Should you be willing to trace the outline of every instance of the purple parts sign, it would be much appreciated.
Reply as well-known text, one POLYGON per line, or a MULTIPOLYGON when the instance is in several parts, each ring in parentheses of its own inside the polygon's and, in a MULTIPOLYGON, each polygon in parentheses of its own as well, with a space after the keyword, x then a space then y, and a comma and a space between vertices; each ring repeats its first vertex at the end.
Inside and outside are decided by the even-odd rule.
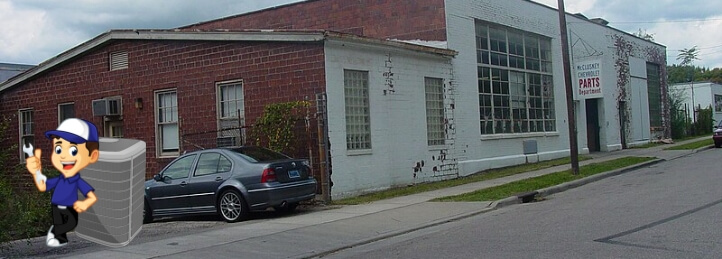
POLYGON ((577 80, 575 95, 577 100, 586 99, 599 98, 603 97, 602 89, 601 70, 601 61, 597 60, 588 61, 578 62, 575 66, 575 73, 577 80))

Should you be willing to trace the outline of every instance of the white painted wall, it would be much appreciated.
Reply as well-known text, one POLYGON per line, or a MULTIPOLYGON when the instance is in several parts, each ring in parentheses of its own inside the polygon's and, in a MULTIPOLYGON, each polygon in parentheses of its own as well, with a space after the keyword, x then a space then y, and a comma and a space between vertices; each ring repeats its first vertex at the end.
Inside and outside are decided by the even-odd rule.
POLYGON ((453 61, 458 83, 457 115, 457 147, 464 150, 458 150, 461 174, 466 175, 487 169, 561 157, 569 155, 569 146, 567 116, 564 84, 563 73, 557 16, 550 10, 532 2, 515 0, 510 1, 474 0, 446 0, 447 37, 449 48, 458 51, 459 55, 453 61), (552 45, 556 111, 557 131, 550 133, 539 133, 485 136, 480 135, 479 112, 479 100, 474 19, 481 20, 531 32, 552 38, 552 45), (535 155, 523 155, 523 140, 536 140, 539 153, 535 155))
MULTIPOLYGON (((413 183, 467 175, 488 169, 569 156, 569 139, 567 112, 557 10, 526 0, 445 0, 448 48, 457 51, 458 55, 450 60, 430 55, 392 48, 382 48, 330 40, 326 46, 326 80, 327 84, 331 154, 334 168, 332 196, 336 198, 413 183), (552 45, 556 122, 556 132, 481 136, 479 121, 479 100, 475 37, 475 19, 505 26, 549 37, 552 45), (372 140, 372 150, 369 154, 355 155, 346 151, 343 79, 343 69, 369 70, 372 140), (447 85, 452 82, 453 94, 447 94, 447 105, 454 99, 452 126, 455 130, 447 144, 447 160, 444 164, 458 165, 457 174, 441 176, 430 169, 443 163, 438 161, 441 150, 430 149, 426 145, 425 97, 423 80, 424 76, 444 78, 447 85), (391 53, 394 72, 395 93, 384 95, 384 76, 387 53, 391 53), (538 154, 523 155, 523 143, 526 139, 537 141, 538 154), (423 160, 425 165, 421 172, 414 179, 413 167, 423 160)), ((618 99, 628 102, 628 143, 643 141, 650 138, 647 100, 645 63, 652 60, 649 49, 656 49, 666 56, 664 47, 575 16, 567 15, 572 49, 572 63, 599 59, 602 67, 603 97, 598 104, 601 130, 600 142, 602 152, 622 149, 618 105, 618 99), (629 58, 618 60, 615 35, 630 45, 629 58), (619 63, 628 64, 630 72, 625 74, 626 84, 619 86, 619 63)), ((575 102, 579 153, 587 153, 586 110, 583 99, 575 102)))
MULTIPOLYGON (((722 95, 722 85, 709 82, 698 82, 696 83, 684 83, 672 85, 671 88, 683 92, 684 102, 689 107, 696 106, 694 107, 701 106, 702 108, 706 108, 711 105, 714 109, 715 104, 714 97, 716 95, 722 95), (694 106, 693 103, 692 96, 694 91, 694 106)), ((717 124, 722 120, 722 112, 713 111, 713 118, 717 124)), ((690 120, 693 118, 690 112, 690 120)))
MULTIPOLYGON (((569 152, 566 95, 564 84, 560 36, 557 10, 530 1, 518 0, 497 1, 493 0, 446 0, 447 37, 449 48, 458 51, 459 55, 453 61, 458 83, 457 143, 461 141, 459 155, 461 173, 465 175, 491 168, 522 163, 526 161, 543 160, 567 156, 569 152), (553 62, 557 127, 557 132, 542 134, 521 134, 502 136, 480 136, 479 121, 475 32, 475 19, 534 33, 551 38, 553 62), (530 139, 538 141, 539 156, 522 155, 522 141, 530 139)), ((567 15, 570 45, 572 45, 572 63, 590 60, 600 60, 602 68, 603 92, 604 97, 599 106, 601 132, 600 141, 602 152, 622 149, 618 105, 618 99, 627 100, 629 118, 627 143, 649 140, 649 114, 647 100, 645 63, 654 59, 649 54, 651 49, 658 49, 664 57, 664 47, 571 15, 567 15), (620 36, 631 45, 630 58, 637 58, 635 65, 636 80, 627 74, 628 84, 618 87, 617 53, 614 36, 620 36), (620 98, 622 88, 628 95, 620 98)), ((581 154, 587 151, 586 120, 586 109, 583 100, 576 102, 577 124, 577 137, 581 154)))
POLYGON ((417 182, 439 179, 432 169, 441 163, 438 159, 440 150, 427 147, 425 88, 424 77, 442 78, 447 85, 450 79, 451 67, 449 58, 395 48, 364 45, 354 43, 328 40, 325 47, 327 101, 333 172, 332 179, 334 183, 331 194, 334 199, 355 195, 396 186, 403 186, 417 182), (344 84, 344 69, 369 71, 370 124, 372 133, 372 149, 367 153, 358 155, 347 151, 346 144, 344 84), (383 94, 388 88, 384 74, 387 70, 388 54, 390 54, 393 75, 394 93, 383 94), (415 180, 413 167, 422 160, 424 165, 415 180))

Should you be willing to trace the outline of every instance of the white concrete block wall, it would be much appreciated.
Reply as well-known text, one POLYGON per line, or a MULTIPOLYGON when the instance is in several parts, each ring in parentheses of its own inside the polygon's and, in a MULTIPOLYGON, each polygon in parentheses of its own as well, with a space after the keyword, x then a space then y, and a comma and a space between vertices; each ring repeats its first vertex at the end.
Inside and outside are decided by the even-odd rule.
POLYGON ((552 10, 531 2, 515 0, 508 1, 446 0, 447 36, 449 48, 458 51, 459 55, 454 60, 455 71, 457 75, 459 97, 457 101, 458 112, 457 121, 457 142, 464 142, 458 146, 466 149, 465 157, 460 158, 460 173, 466 175, 487 169, 518 164, 526 161, 545 160, 567 156, 569 152, 568 130, 564 81, 559 34, 558 18, 552 10), (501 136, 481 136, 480 131, 475 32, 475 19, 531 32, 551 38, 553 56, 554 86, 554 93, 556 109, 556 132, 501 136), (539 154, 528 156, 523 155, 523 140, 536 139, 539 154))
MULTIPOLYGON (((449 48, 458 51, 459 55, 453 61, 457 76, 459 97, 457 104, 460 110, 456 119, 458 130, 457 142, 464 142, 458 147, 465 147, 465 156, 460 158, 461 173, 465 175, 490 168, 515 164, 527 160, 522 151, 522 141, 529 139, 537 140, 540 154, 535 158, 543 160, 561 157, 569 155, 566 97, 564 85, 560 35, 557 10, 528 1, 519 0, 496 1, 492 0, 446 0, 447 37, 449 48), (551 38, 553 60, 557 129, 556 133, 538 134, 523 134, 495 139, 480 134, 478 102, 476 50, 475 39, 475 19, 505 26, 541 35, 551 38)), ((601 61, 604 98, 599 106, 601 132, 600 141, 602 152, 622 149, 621 140, 619 114, 617 107, 620 91, 617 86, 618 71, 615 63, 617 58, 614 36, 620 36, 633 46, 630 56, 643 60, 640 65, 652 60, 647 53, 650 48, 658 48, 664 53, 663 47, 634 37, 613 29, 593 23, 571 15, 567 15, 570 42, 572 42, 572 63, 588 60, 597 60, 601 61)), ((631 75, 626 75, 629 81, 625 87, 627 94, 626 100, 629 105, 637 105, 634 118, 647 122, 640 125, 628 125, 630 132, 636 132, 636 140, 643 139, 649 135, 649 117, 645 90, 638 89, 636 99, 644 101, 632 102, 631 75)), ((587 141, 586 126, 586 109, 583 100, 576 102, 577 124, 577 137, 581 154, 586 152, 587 141)))
MULTIPOLYGON (((684 103, 689 107, 693 107, 692 92, 692 86, 694 89, 694 107, 701 106, 702 108, 706 108, 711 105, 714 109, 715 102, 714 95, 722 95, 722 85, 709 82, 699 82, 694 84, 686 83, 676 84, 670 87, 683 91, 684 103)), ((722 112, 713 111, 713 118, 717 124, 722 120, 722 112)), ((692 116, 690 112, 690 120, 692 116)), ((684 109, 683 105, 682 109, 684 109)))
MULTIPOLYGON (((712 102, 711 102, 713 109, 713 117, 715 125, 720 124, 718 123, 722 121, 722 111, 718 111, 714 108, 716 104, 715 103, 715 95, 721 95, 722 97, 722 85, 710 83, 711 93, 712 102)), ((719 105, 722 106, 722 104, 719 105)))
MULTIPOLYGON (((667 51, 664 47, 630 35, 606 26, 592 23, 575 16, 567 15, 570 40, 574 46, 572 50, 574 62, 581 60, 592 59, 602 60, 602 85, 604 94, 603 109, 600 113, 603 119, 600 142, 603 151, 610 151, 622 149, 618 103, 621 99, 627 102, 627 114, 629 118, 627 124, 627 144, 642 143, 652 138, 650 129, 647 85, 646 62, 654 63, 658 62, 652 54, 656 50, 663 54, 667 51), (617 48, 617 37, 630 46, 628 56, 621 58, 621 63, 628 63, 629 73, 620 73, 620 68, 617 63, 618 57, 624 57, 617 48), (626 92, 626 97, 620 96, 621 90, 618 85, 620 76, 626 77, 628 83, 623 87, 626 92)), ((579 131, 585 131, 586 124, 579 123, 579 131)), ((666 64, 662 63, 659 69, 665 69, 666 64)))
POLYGON ((438 157, 440 150, 427 147, 425 88, 424 77, 443 78, 446 85, 449 81, 451 69, 450 60, 439 56, 386 47, 374 47, 352 43, 329 40, 325 46, 327 99, 333 173, 332 178, 334 185, 332 189, 332 197, 336 199, 382 189, 438 179, 431 169, 439 164, 438 157), (370 124, 371 128, 372 149, 366 154, 355 154, 346 150, 346 132, 344 82, 344 69, 369 71, 370 124), (389 71, 386 65, 390 53, 395 93, 384 94, 384 90, 389 90, 384 73, 389 71), (424 166, 415 179, 413 167, 424 160, 424 166))

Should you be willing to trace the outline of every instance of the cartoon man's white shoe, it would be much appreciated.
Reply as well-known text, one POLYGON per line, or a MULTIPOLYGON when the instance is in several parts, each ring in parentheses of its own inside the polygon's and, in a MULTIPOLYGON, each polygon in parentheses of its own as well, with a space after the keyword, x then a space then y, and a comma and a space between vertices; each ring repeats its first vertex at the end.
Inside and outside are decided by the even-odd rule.
POLYGON ((54 248, 61 247, 67 244, 68 243, 60 243, 60 241, 54 237, 54 236, 53 232, 52 234, 53 226, 51 226, 46 237, 46 246, 54 248))
POLYGON ((67 243, 60 243, 60 241, 54 238, 48 240, 46 244, 49 247, 55 248, 65 246, 63 245, 67 245, 67 243))
POLYGON ((52 232, 54 226, 52 224, 50 228, 48 231, 46 238, 46 245, 51 239, 55 239, 54 236, 54 234, 52 232))

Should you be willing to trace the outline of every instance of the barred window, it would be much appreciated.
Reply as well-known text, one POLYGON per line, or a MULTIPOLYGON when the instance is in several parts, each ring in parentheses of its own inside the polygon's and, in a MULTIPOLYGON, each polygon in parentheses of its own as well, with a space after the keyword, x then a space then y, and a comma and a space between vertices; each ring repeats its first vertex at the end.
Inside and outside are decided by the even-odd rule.
POLYGON ((556 131, 556 124, 554 106, 551 54, 551 40, 545 37, 518 30, 477 21, 476 28, 476 42, 477 50, 480 126, 482 135, 526 133, 535 132, 551 132, 556 131))
POLYGON ((218 136, 218 146, 237 146, 243 144, 245 137, 245 131, 240 128, 245 126, 245 113, 244 104, 243 83, 242 79, 237 81, 227 82, 218 84, 218 127, 219 131, 218 136))
POLYGON ((26 158, 22 151, 22 147, 28 144, 34 145, 33 122, 33 109, 22 109, 24 110, 19 110, 18 115, 20 143, 19 149, 20 151, 20 159, 23 163, 26 158))
POLYGON ((444 101, 443 96, 443 80, 438 78, 427 78, 425 80, 426 111, 427 129, 427 141, 429 146, 445 145, 444 101))
POLYGON ((371 149, 371 142, 370 119, 368 73, 367 71, 344 70, 345 113, 346 117, 346 141, 348 150, 362 150, 371 149))

